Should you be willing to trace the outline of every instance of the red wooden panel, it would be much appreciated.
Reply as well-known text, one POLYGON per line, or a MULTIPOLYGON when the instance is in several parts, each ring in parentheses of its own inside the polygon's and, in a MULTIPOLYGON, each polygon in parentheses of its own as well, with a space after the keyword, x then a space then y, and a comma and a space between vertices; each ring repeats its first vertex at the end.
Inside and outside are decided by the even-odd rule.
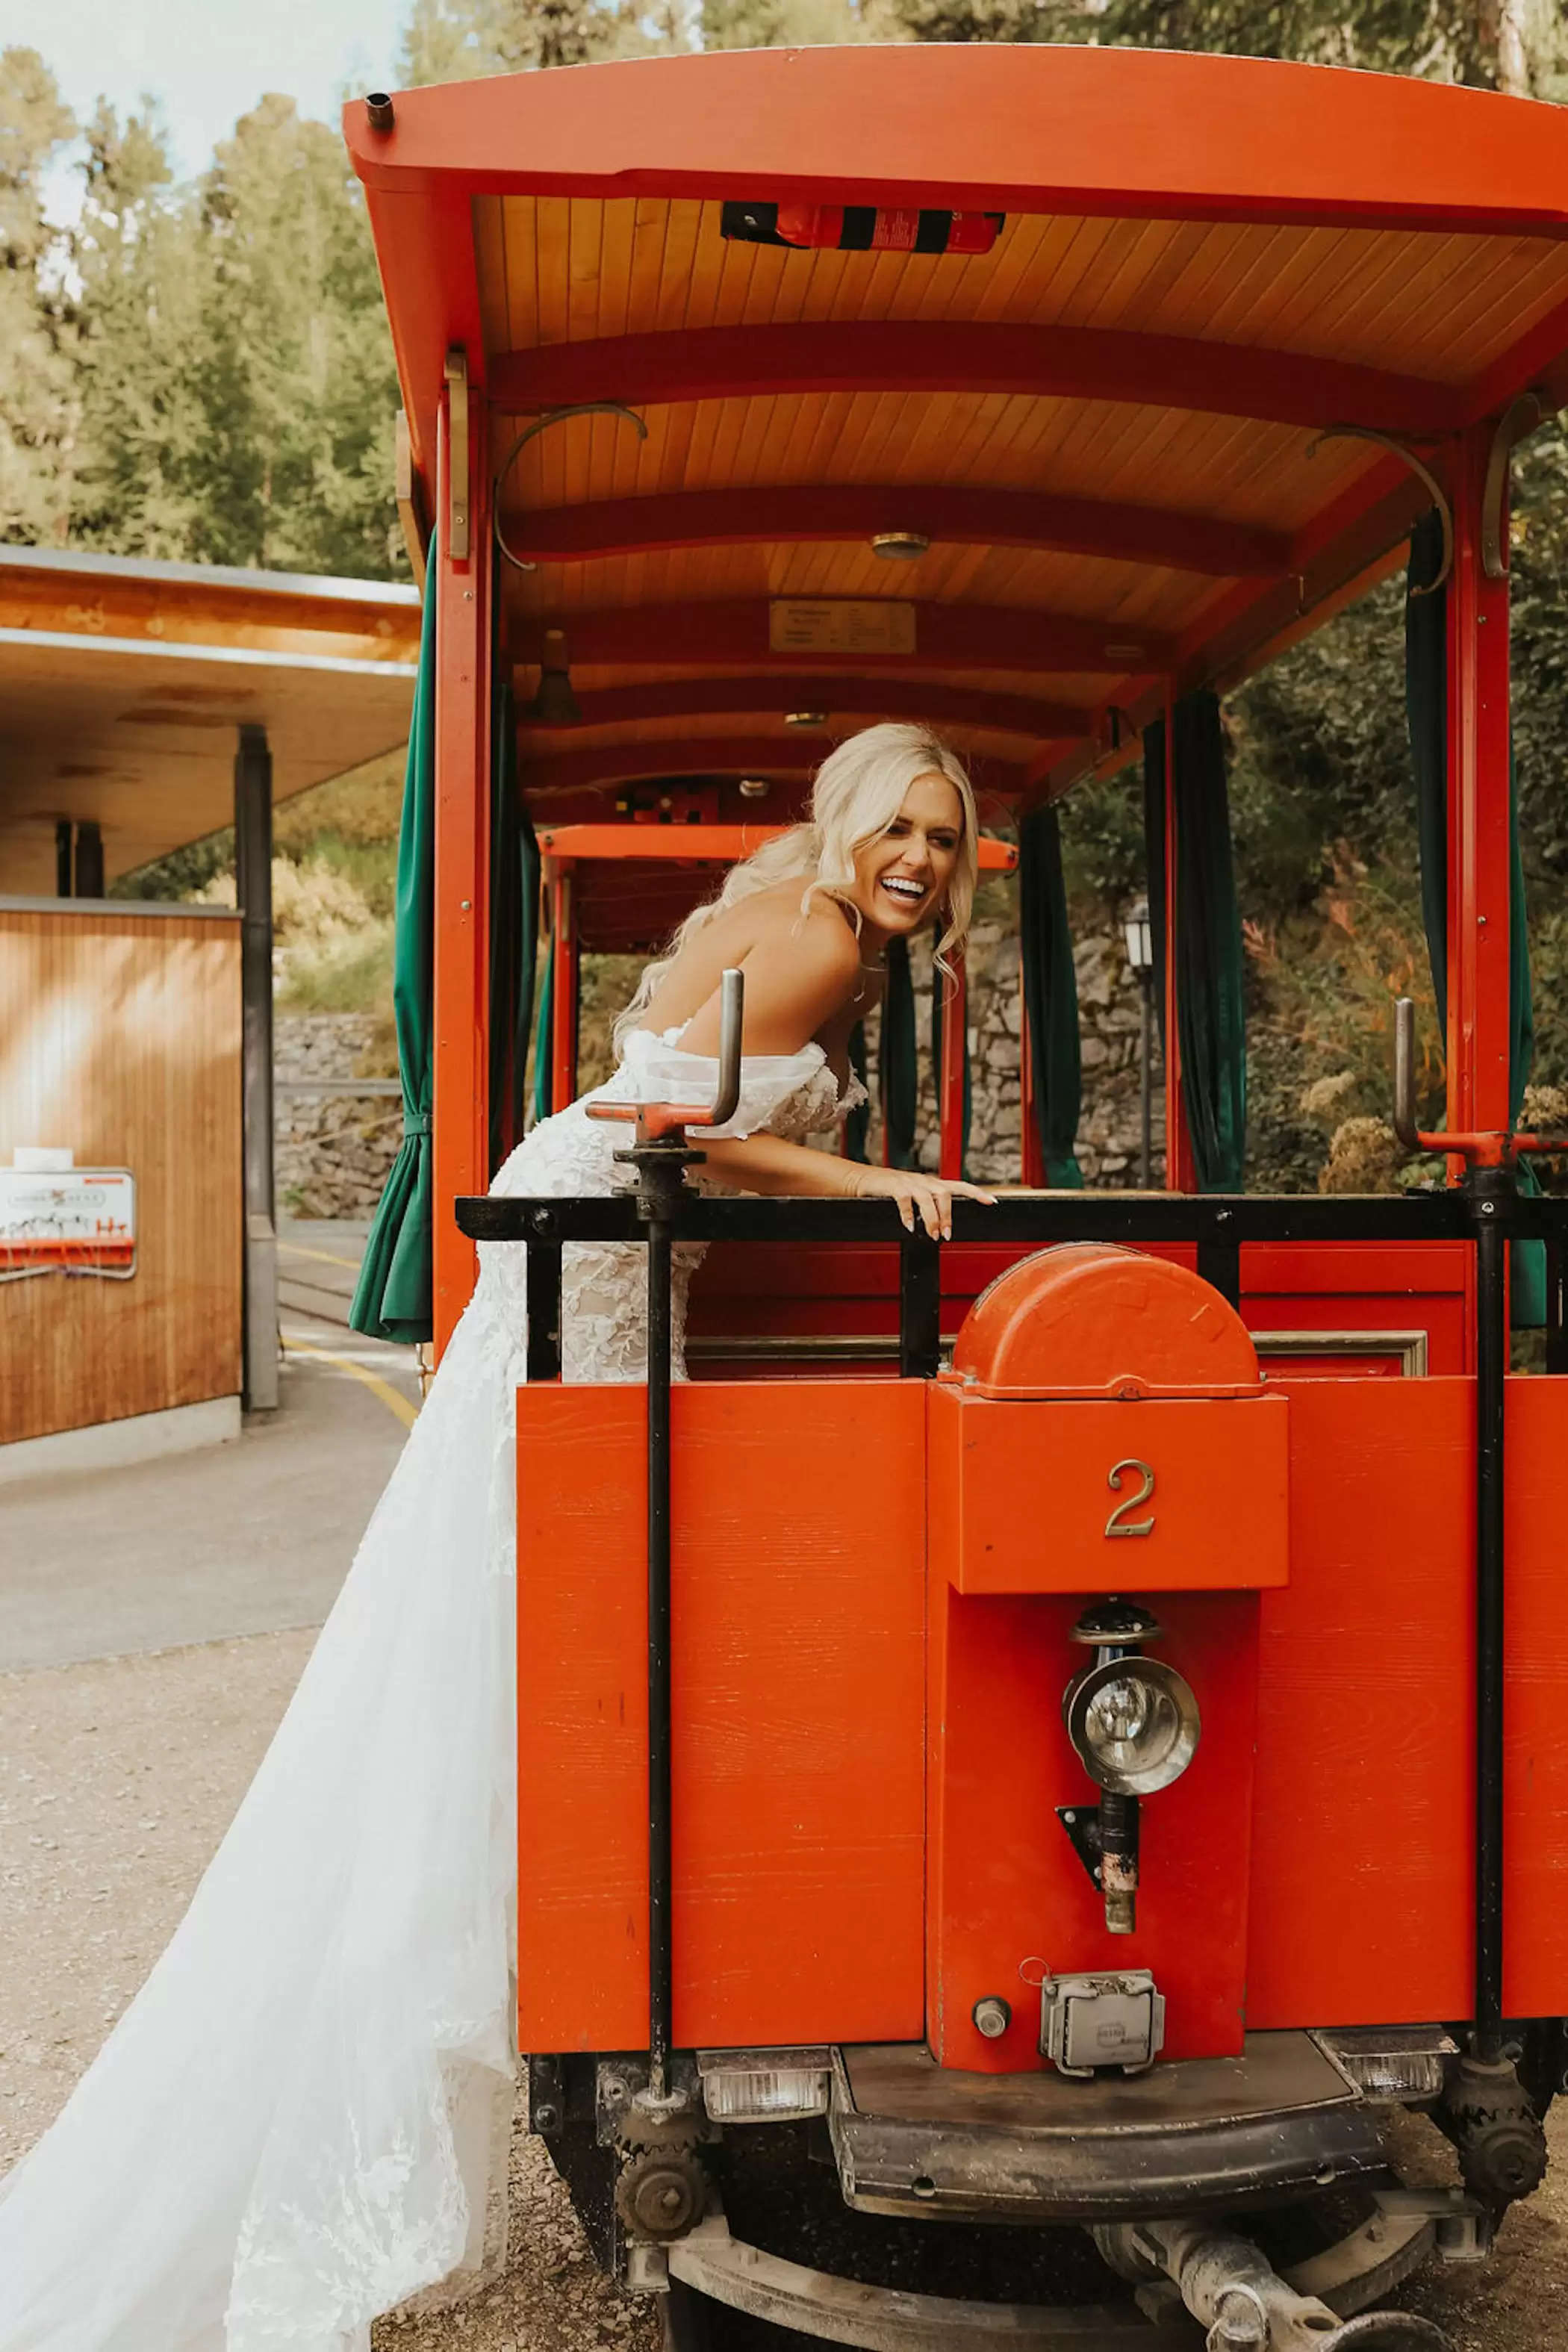
POLYGON ((1447 1378, 1414 1381, 1309 1381, 1291 1387, 1291 1580, 1263 1598, 1248 2020, 1252 2028, 1464 2017, 1470 2008, 1473 1551, 1472 1382, 1447 1378))
MULTIPOLYGON (((922 2028, 924 1510, 924 1389, 918 1383, 796 1381, 679 1388, 674 1403, 675 2032, 680 2044, 917 2039, 922 2028)), ((645 1391, 546 1384, 519 1391, 519 1638, 520 2035, 525 2049, 633 2048, 647 2041, 645 1391)))
POLYGON ((1084 1872, 1054 1809, 1096 1801, 1097 1793, 1069 1746, 1061 1722, 1061 1693, 1089 1654, 1068 1640, 1082 1598, 958 1595, 933 1569, 931 1600, 929 1983, 927 2035, 942 2063, 986 2073, 1037 2069, 1038 1979, 1047 1971, 1150 1967, 1168 2001, 1166 2053, 1173 2058, 1238 2053, 1243 2035, 1258 1599, 1251 1593, 1162 1595, 1159 1612, 1167 1631, 1156 1653, 1188 1676, 1198 1696, 1205 1727, 1196 1758, 1180 1780, 1143 1803, 1137 1932, 1126 1937, 1106 1931, 1102 1901, 1084 1872), (1000 2041, 985 2041, 972 2023, 975 2000, 997 1993, 1012 2004, 1012 2025, 1000 2041))
POLYGON ((940 1549, 932 1530, 932 1563, 963 1592, 1094 1593, 1130 1585, 1140 1592, 1254 1589, 1283 1583, 1287 1576, 1288 1408, 1284 1399, 1014 1402, 976 1398, 945 1385, 931 1391, 930 1444, 957 1491, 951 1532, 940 1549), (1148 1499, 1140 1501, 1144 1465, 1152 1475, 1148 1499))
POLYGON ((1563 1635, 1568 1587, 1563 1563, 1563 1531, 1568 1523, 1568 1381, 1520 1377, 1507 1382, 1507 1666, 1505 1798, 1505 2011, 1511 2016, 1568 2014, 1568 1647, 1563 1635))

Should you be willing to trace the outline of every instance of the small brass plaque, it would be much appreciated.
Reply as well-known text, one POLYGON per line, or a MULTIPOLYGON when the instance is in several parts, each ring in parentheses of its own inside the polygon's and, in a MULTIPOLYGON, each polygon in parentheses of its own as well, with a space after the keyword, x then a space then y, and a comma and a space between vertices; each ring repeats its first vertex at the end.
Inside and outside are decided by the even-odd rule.
POLYGON ((770 647, 773 651, 905 656, 916 653, 916 607, 910 602, 881 599, 774 599, 770 602, 770 647))

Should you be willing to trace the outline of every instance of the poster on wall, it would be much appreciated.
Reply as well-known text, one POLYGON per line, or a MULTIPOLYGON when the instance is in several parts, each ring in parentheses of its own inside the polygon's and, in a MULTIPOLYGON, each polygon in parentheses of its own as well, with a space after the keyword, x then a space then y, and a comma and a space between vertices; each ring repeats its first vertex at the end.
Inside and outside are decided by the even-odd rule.
POLYGON ((135 1191, 133 1176, 123 1169, 26 1168, 0 1166, 0 1281, 53 1273, 129 1280, 136 1271, 135 1191))

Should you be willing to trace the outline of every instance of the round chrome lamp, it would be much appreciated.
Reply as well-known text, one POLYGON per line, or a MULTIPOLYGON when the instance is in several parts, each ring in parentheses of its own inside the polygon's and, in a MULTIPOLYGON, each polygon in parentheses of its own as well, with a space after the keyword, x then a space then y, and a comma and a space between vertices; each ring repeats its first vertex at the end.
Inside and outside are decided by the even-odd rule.
POLYGON ((1170 1786, 1192 1762, 1200 1737, 1199 1711, 1194 1692, 1184 1677, 1165 1662, 1133 1655, 1113 1658, 1089 1667, 1070 1685, 1064 1707, 1068 1737, 1089 1777, 1103 1790, 1123 1796, 1146 1796, 1170 1786))

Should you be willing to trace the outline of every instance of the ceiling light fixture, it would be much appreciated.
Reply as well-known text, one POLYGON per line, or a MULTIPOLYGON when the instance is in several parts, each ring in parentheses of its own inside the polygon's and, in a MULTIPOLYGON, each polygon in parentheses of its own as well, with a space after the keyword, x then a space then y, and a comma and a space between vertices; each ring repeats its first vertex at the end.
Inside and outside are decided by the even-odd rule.
POLYGON ((893 530, 874 534, 870 541, 871 551, 879 557, 890 561, 911 561, 924 555, 931 545, 928 535, 913 530, 893 530))
POLYGON ((787 728, 803 730, 821 728, 826 725, 827 714, 824 711, 811 710, 797 710, 784 714, 784 723, 787 728))

